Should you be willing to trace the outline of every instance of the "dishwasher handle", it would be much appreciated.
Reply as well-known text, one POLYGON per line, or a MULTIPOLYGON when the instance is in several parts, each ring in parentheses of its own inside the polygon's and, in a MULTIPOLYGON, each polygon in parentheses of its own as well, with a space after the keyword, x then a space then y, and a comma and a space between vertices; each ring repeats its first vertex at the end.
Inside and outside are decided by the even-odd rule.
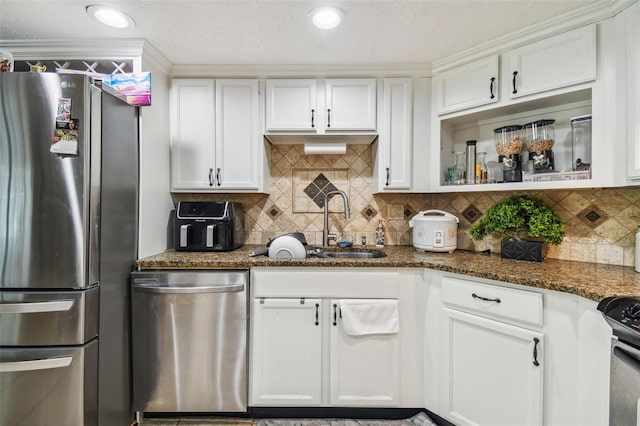
POLYGON ((159 286, 156 284, 152 285, 148 284, 134 284, 133 287, 134 291, 137 291, 160 294, 192 294, 215 293, 242 292, 245 286, 242 284, 217 285, 215 286, 159 286))

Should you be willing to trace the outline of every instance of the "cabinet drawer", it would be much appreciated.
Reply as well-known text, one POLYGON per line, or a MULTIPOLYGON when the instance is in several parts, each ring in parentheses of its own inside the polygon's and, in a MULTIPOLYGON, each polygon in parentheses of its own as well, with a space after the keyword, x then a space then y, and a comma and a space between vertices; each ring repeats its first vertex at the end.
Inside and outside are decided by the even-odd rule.
POLYGON ((446 305, 450 305, 501 319, 505 319, 527 323, 539 326, 543 326, 543 309, 542 294, 534 292, 481 283, 450 277, 443 277, 443 301, 446 305))

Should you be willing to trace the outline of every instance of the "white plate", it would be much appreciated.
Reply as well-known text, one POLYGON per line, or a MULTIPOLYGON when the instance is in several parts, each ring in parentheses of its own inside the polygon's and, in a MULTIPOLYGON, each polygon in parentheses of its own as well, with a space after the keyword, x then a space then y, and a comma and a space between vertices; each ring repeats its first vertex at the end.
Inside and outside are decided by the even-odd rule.
POLYGON ((276 259, 301 259, 306 258, 306 250, 303 244, 297 239, 291 236, 283 235, 273 240, 269 248, 269 258, 276 259))

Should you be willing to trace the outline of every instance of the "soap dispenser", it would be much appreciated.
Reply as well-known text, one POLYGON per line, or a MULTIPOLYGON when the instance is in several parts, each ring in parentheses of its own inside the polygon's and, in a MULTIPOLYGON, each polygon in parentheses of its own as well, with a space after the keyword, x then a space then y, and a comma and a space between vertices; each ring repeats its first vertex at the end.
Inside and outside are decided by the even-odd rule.
POLYGON ((385 234, 384 223, 382 219, 380 219, 378 223, 378 225, 376 229, 376 248, 380 248, 384 247, 385 234))

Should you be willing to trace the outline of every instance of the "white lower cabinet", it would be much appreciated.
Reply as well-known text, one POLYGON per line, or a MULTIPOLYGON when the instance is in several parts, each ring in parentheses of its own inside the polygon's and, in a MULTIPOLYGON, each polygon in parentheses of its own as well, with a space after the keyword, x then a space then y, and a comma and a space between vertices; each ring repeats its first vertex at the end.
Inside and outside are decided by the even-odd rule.
POLYGON ((506 426, 519 425, 542 425, 542 400, 544 359, 543 354, 544 341, 541 333, 475 315, 444 308, 445 324, 445 338, 443 370, 445 374, 443 393, 443 401, 447 412, 442 414, 457 425, 502 425, 506 426))
POLYGON ((607 424, 609 400, 609 350, 611 330, 596 308, 597 303, 572 294, 535 288, 445 272, 426 270, 425 277, 430 297, 424 306, 429 310, 439 310, 438 314, 428 313, 425 329, 425 408, 458 426, 540 425, 553 426, 594 426, 607 424))
POLYGON ((324 318, 319 318, 321 299, 282 299, 254 299, 252 316, 253 353, 252 360, 253 382, 252 401, 257 405, 298 406, 312 406, 321 404, 322 394, 321 380, 322 366, 322 329, 320 321, 324 322, 324 318))
POLYGON ((254 405, 289 406, 396 406, 399 401, 399 340, 397 334, 381 334, 357 336, 348 335, 342 326, 339 300, 307 298, 255 298, 253 302, 252 361, 252 401, 254 405), (323 397, 323 383, 328 383, 329 394, 328 399, 323 397), (328 359, 328 366, 323 366, 323 359, 328 359))
POLYGON ((251 269, 251 309, 249 379, 249 405, 264 407, 352 407, 421 408, 424 402, 423 363, 424 333, 421 301, 425 299, 424 273, 420 268, 257 267, 251 269), (363 307, 370 316, 353 315, 354 310, 362 312, 363 307))
POLYGON ((400 376, 399 357, 400 350, 398 334, 377 334, 357 336, 347 334, 341 324, 338 300, 331 300, 330 305, 332 314, 329 346, 330 396, 329 401, 331 406, 397 406, 399 402, 399 380, 400 376))

